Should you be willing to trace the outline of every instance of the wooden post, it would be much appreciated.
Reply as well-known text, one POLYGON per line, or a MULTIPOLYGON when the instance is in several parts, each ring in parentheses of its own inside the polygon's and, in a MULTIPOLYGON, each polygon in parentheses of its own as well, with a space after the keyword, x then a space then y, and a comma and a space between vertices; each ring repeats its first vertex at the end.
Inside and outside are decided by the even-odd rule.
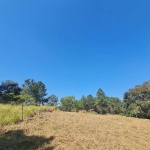
POLYGON ((23 120, 23 102, 22 104, 22 122, 23 120))

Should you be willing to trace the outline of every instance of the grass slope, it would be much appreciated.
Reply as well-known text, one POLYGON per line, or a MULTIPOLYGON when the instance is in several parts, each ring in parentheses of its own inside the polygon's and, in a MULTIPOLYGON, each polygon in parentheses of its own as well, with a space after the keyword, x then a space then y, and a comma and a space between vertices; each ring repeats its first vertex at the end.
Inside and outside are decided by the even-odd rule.
POLYGON ((150 150, 150 121, 145 119, 128 118, 123 116, 111 115, 98 115, 79 113, 72 113, 56 111, 50 112, 44 112, 40 114, 30 118, 28 118, 23 122, 16 124, 1 126, 0 135, 0 150, 33 150, 53 150, 51 149, 58 150, 118 150, 150 150))
MULTIPOLYGON (((4 105, 0 104, 0 125, 5 125, 19 122, 20 120, 21 122, 22 114, 22 106, 20 105, 15 106, 9 105, 4 105)), ((37 113, 45 111, 51 111, 55 108, 52 107, 50 107, 44 106, 45 107, 29 106, 25 106, 24 105, 23 110, 24 117, 34 116, 37 113)))

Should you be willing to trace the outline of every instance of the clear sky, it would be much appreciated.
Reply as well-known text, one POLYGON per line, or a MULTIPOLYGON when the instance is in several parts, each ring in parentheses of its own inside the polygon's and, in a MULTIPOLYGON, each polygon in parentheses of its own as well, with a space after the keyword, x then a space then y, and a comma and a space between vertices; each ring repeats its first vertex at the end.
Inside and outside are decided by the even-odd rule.
POLYGON ((95 97, 98 88, 102 88, 107 96, 115 96, 122 99, 124 92, 138 84, 140 84, 150 79, 150 0, 73 0, 4 0, 0 0, 0 69, 0 81, 9 79, 17 82, 21 85, 24 81, 24 79, 31 78, 35 79, 37 81, 41 81, 46 85, 48 94, 55 94, 60 98, 64 96, 74 95, 78 99, 83 95, 91 94, 95 97))

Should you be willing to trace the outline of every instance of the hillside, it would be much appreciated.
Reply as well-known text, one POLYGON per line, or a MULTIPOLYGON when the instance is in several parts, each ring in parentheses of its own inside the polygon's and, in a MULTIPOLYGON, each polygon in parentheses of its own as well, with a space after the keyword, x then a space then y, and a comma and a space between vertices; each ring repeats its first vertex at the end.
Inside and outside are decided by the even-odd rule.
POLYGON ((35 116, 30 118, 26 118, 24 122, 19 122, 21 123, 11 125, 1 126, 0 135, 0 150, 36 150, 34 149, 43 150, 84 150, 88 149, 93 150, 138 150, 150 150, 150 121, 145 119, 128 118, 123 116, 114 115, 99 115, 79 113, 73 113, 57 111, 51 112, 53 113, 48 112, 44 112, 35 116))

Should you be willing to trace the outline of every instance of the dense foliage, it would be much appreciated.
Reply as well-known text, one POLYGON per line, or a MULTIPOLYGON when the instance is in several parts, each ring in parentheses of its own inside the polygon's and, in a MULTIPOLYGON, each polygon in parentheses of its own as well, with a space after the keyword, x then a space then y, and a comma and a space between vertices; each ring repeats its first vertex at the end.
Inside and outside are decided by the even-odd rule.
POLYGON ((58 99, 54 94, 46 98, 47 95, 46 90, 45 84, 40 81, 37 82, 32 79, 26 79, 22 85, 22 87, 19 87, 19 84, 16 82, 9 80, 8 80, 1 82, 0 87, 0 102, 5 104, 8 103, 15 104, 24 102, 24 104, 28 105, 33 104, 37 104, 44 105, 44 104, 52 106, 53 105, 57 105, 58 99))
POLYGON ((6 80, 5 82, 1 82, 0 89, 0 101, 4 103, 5 103, 9 102, 13 100, 13 101, 17 101, 18 99, 18 97, 16 96, 20 95, 21 88, 19 87, 18 83, 15 82, 10 80, 6 80))
POLYGON ((44 101, 46 94, 47 96, 46 91, 46 89, 44 84, 40 81, 36 82, 32 79, 29 79, 25 80, 25 81, 23 85, 23 89, 26 94, 32 97, 33 97, 33 98, 36 102, 40 102, 40 104, 43 100, 44 101))
POLYGON ((25 102, 23 103, 27 105, 33 104, 48 105, 52 106, 56 105, 61 109, 59 110, 71 112, 72 111, 77 112, 81 110, 85 110, 86 112, 90 112, 100 114, 119 114, 129 116, 131 117, 146 118, 150 119, 150 81, 146 82, 145 81, 142 85, 138 85, 124 93, 123 97, 123 101, 116 97, 109 97, 105 94, 103 90, 99 88, 96 94, 96 96, 94 96, 90 94, 86 96, 82 96, 80 100, 76 100, 75 96, 67 96, 60 99, 60 101, 59 106, 58 103, 58 98, 57 96, 53 94, 49 96, 48 97, 46 92, 47 90, 45 84, 40 81, 37 81, 37 82, 33 79, 26 79, 22 85, 21 88, 18 83, 10 80, 8 80, 1 82, 0 87, 0 103, 11 103, 13 104, 25 102))
POLYGON ((91 112, 95 112, 99 114, 104 114, 108 113, 113 114, 119 114, 123 113, 123 105, 122 101, 118 98, 112 97, 107 97, 103 91, 101 90, 103 89, 99 89, 97 92, 97 96, 95 97, 94 98, 91 94, 87 96, 82 96, 80 100, 75 100, 75 98, 76 97, 72 96, 65 97, 60 100, 61 104, 60 109, 64 111, 74 111, 78 112, 79 110, 83 110, 91 112))
POLYGON ((124 100, 125 115, 134 117, 143 118, 149 118, 150 120, 150 81, 146 82, 145 81, 142 85, 138 85, 131 89, 128 90, 130 91, 125 92, 124 97, 124 98, 123 102, 124 100))

